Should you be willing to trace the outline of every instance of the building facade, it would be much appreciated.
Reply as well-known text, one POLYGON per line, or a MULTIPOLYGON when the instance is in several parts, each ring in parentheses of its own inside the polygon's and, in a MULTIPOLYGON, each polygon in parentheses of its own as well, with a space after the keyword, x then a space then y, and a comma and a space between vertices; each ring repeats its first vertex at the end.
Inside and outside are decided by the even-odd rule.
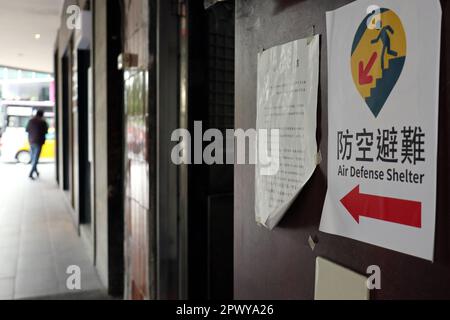
POLYGON ((443 16, 440 111, 439 170, 437 209, 436 260, 432 263, 351 240, 323 234, 318 231, 323 201, 326 192, 327 158, 327 56, 325 35, 321 40, 321 62, 319 95, 318 140, 324 159, 305 189, 289 211, 281 226, 271 233, 261 228, 254 222, 254 167, 238 165, 175 165, 171 160, 173 131, 180 128, 194 132, 194 122, 202 121, 203 129, 254 129, 256 120, 257 55, 262 49, 311 35, 311 31, 326 35, 325 12, 351 2, 347 0, 239 0, 233 1, 165 0, 66 0, 55 48, 55 74, 57 93, 57 179, 73 209, 73 221, 85 242, 102 281, 111 294, 129 299, 313 299, 315 261, 318 256, 325 257, 364 275, 369 265, 378 264, 383 271, 382 289, 372 292, 373 299, 420 298, 450 298, 449 205, 448 129, 449 123, 447 85, 449 32, 447 20, 450 10, 447 1, 441 1, 443 16), (316 248, 313 252, 308 243, 310 237, 316 239, 316 248), (74 14, 81 18, 77 25, 71 19, 74 14))

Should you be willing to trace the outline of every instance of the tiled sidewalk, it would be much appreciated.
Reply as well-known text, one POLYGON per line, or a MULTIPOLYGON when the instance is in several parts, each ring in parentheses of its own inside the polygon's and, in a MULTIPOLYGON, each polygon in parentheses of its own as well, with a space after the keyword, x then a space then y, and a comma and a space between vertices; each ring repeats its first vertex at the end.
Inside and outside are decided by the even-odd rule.
POLYGON ((33 182, 27 178, 28 167, 18 165, 0 164, 0 300, 32 298, 62 294, 70 292, 66 287, 67 276, 66 271, 68 266, 77 264, 81 269, 81 285, 83 291, 99 290, 103 289, 84 245, 76 232, 62 192, 58 188, 54 180, 54 164, 40 165, 41 179, 33 182))

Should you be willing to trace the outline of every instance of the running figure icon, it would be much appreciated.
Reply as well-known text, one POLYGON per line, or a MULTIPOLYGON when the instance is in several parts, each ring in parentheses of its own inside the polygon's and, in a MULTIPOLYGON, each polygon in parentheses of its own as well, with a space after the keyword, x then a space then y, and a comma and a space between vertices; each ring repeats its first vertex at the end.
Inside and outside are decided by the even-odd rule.
POLYGON ((378 43, 381 39, 383 46, 381 57, 381 65, 383 72, 386 68, 385 61, 385 55, 386 53, 391 56, 395 57, 399 56, 397 52, 391 49, 391 43, 390 34, 388 33, 394 34, 394 31, 391 26, 384 26, 384 28, 381 22, 378 28, 380 30, 379 34, 377 38, 371 41, 372 45, 378 43))

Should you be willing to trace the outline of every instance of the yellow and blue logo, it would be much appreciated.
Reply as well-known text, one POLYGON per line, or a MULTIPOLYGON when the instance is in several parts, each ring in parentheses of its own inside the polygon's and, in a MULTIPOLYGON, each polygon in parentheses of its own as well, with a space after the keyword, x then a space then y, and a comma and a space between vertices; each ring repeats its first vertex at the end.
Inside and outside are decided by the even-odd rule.
POLYGON ((401 74, 406 61, 407 47, 406 34, 400 19, 393 10, 382 8, 367 15, 357 30, 352 47, 351 60, 352 75, 357 89, 376 118, 379 115, 396 84, 401 74))

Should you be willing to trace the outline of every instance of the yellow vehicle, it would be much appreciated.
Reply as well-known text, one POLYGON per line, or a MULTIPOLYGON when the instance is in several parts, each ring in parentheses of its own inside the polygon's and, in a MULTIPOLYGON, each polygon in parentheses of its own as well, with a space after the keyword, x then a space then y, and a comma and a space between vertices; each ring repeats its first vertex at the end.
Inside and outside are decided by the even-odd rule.
MULTIPOLYGON (((54 161, 55 157, 55 134, 54 129, 50 129, 48 135, 47 133, 46 142, 43 146, 41 153, 40 160, 49 161, 54 161)), ((17 161, 24 164, 29 164, 31 161, 31 149, 28 140, 23 146, 23 147, 19 149, 16 155, 17 161)))
POLYGON ((48 123, 50 127, 47 137, 47 141, 41 153, 41 160, 45 162, 54 161, 55 155, 55 137, 53 103, 49 102, 12 101, 0 101, 0 161, 7 163, 16 163, 18 162, 26 164, 30 163, 31 159, 31 153, 28 141, 28 135, 26 131, 26 126, 37 110, 44 110, 45 114, 45 119, 48 123))

